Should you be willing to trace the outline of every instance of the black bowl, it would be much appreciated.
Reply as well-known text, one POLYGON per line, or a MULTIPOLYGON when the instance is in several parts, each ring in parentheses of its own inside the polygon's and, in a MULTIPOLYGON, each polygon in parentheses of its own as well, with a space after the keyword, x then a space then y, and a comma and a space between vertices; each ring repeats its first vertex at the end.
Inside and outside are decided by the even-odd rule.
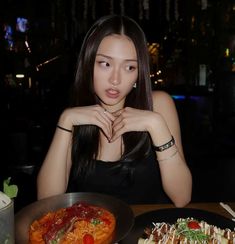
POLYGON ((111 196, 101 194, 93 193, 68 193, 66 194, 58 195, 37 201, 25 207, 18 212, 15 216, 15 234, 16 244, 24 244, 28 243, 28 231, 30 226, 33 221, 39 218, 50 211, 54 211, 61 208, 68 207, 77 202, 82 202, 102 207, 108 210, 113 213, 116 218, 116 227, 113 242, 118 242, 124 238, 128 233, 131 229, 134 223, 134 215, 129 205, 118 199, 111 196))

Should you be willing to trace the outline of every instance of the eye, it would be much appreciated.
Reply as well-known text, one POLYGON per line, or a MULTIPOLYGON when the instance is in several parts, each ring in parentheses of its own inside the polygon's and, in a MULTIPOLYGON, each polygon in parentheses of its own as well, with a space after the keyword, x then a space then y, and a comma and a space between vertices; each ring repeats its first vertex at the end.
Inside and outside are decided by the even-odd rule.
POLYGON ((98 61, 98 64, 103 67, 109 67, 110 65, 108 62, 104 61, 98 61))
POLYGON ((128 71, 132 71, 136 70, 136 67, 132 65, 128 65, 127 67, 126 65, 126 70, 128 71))

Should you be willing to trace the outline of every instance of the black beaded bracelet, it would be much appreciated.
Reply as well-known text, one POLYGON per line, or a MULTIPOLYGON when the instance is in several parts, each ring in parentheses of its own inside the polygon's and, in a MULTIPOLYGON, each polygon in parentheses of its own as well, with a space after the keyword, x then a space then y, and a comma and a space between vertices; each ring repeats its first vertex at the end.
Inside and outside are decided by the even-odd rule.
POLYGON ((72 133, 72 130, 70 130, 66 128, 62 127, 58 125, 56 127, 62 130, 67 132, 72 133))
POLYGON ((155 146, 153 145, 154 150, 160 152, 161 152, 173 146, 174 144, 175 146, 175 141, 173 135, 171 139, 171 140, 164 144, 160 146, 155 146))

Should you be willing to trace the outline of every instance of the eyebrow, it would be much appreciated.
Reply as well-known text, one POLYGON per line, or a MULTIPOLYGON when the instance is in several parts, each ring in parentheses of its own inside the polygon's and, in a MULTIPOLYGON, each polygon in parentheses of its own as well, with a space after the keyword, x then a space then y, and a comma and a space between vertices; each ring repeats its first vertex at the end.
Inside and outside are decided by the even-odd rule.
MULTIPOLYGON (((113 58, 104 54, 100 54, 98 52, 96 56, 99 56, 104 57, 108 59, 113 59, 113 58)), ((125 59, 125 61, 137 62, 137 59, 125 59)))

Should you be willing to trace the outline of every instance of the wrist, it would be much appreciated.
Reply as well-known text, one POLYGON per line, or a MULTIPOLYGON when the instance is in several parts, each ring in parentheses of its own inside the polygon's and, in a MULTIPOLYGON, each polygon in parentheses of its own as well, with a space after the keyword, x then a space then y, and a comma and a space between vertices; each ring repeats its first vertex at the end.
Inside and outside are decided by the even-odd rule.
POLYGON ((70 116, 69 109, 65 109, 67 110, 64 110, 60 116, 59 120, 58 121, 58 125, 61 125, 59 126, 69 129, 67 130, 72 130, 73 128, 73 124, 71 122, 70 116))
POLYGON ((73 131, 64 127, 61 126, 57 124, 57 128, 59 128, 61 130, 65 131, 69 133, 72 133, 73 131))
POLYGON ((170 140, 163 144, 159 145, 153 145, 154 150, 158 152, 162 152, 170 148, 175 145, 175 141, 173 135, 170 140))
POLYGON ((173 148, 168 150, 170 151, 165 153, 164 152, 164 156, 163 153, 157 153, 157 158, 158 162, 166 161, 170 160, 178 154, 179 152, 176 146, 173 148))

